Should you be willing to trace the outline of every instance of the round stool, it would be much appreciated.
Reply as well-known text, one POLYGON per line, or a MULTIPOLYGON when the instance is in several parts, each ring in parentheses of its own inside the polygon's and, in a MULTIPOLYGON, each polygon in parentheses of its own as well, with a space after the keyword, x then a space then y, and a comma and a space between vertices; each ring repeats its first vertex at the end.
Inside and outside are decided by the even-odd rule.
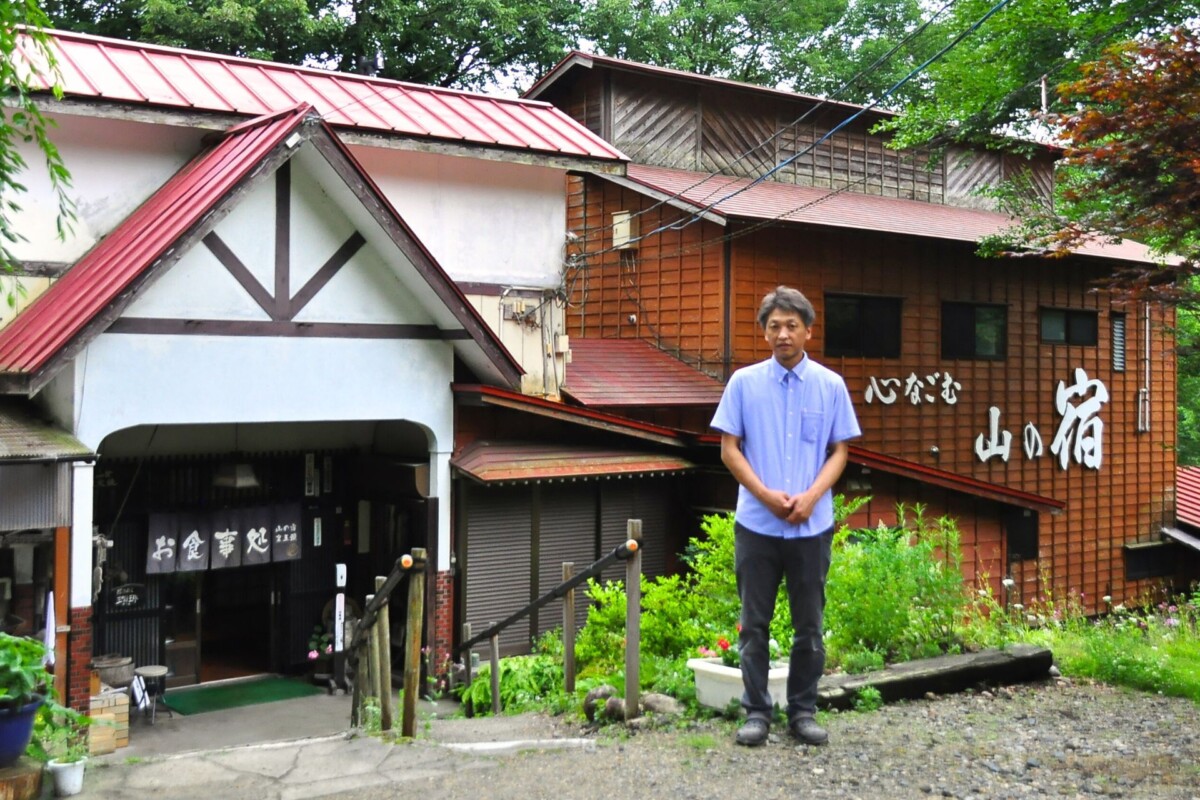
POLYGON ((157 706, 161 701, 169 716, 173 716, 170 708, 166 706, 164 699, 165 687, 165 678, 168 673, 168 667, 160 665, 148 665, 135 668, 134 673, 142 678, 146 686, 146 690, 150 697, 150 708, 151 724, 154 724, 157 706))

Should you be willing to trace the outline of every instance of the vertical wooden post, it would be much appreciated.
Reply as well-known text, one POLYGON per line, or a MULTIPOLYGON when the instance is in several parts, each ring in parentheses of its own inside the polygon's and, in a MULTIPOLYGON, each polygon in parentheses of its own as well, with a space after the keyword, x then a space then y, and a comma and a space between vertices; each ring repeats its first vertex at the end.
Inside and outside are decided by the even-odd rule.
MULTIPOLYGON (((469 687, 473 679, 472 660, 472 651, 468 650, 463 653, 465 671, 464 672, 465 687, 469 687)), ((470 623, 463 623, 462 628, 462 641, 466 642, 470 640, 472 635, 472 627, 470 623)))
POLYGON ((627 537, 638 544, 627 561, 626 576, 627 610, 626 621, 626 661, 625 714, 627 720, 639 717, 640 699, 640 608, 641 596, 640 589, 641 565, 642 521, 635 519, 629 519, 627 525, 627 537))
POLYGON ((404 700, 402 716, 402 735, 410 738, 415 736, 416 720, 416 702, 420 690, 421 646, 424 615, 426 549, 415 547, 412 551, 413 564, 409 578, 409 588, 407 613, 404 681, 404 700))
POLYGON ((500 671, 499 638, 498 634, 494 634, 490 639, 491 688, 493 715, 497 716, 501 713, 500 690, 500 671))
MULTIPOLYGON (((378 672, 378 619, 377 615, 367 635, 367 655, 366 659, 369 677, 366 692, 367 696, 379 698, 380 690, 380 684, 378 672)), ((373 593, 365 598, 366 606, 370 607, 374 598, 373 593)))
MULTIPOLYGON (((358 727, 361 723, 361 705, 363 697, 363 682, 366 676, 362 655, 362 646, 353 651, 356 659, 351 696, 351 727, 358 727)), ((358 628, 358 620, 351 626, 347 626, 346 635, 346 647, 350 647, 358 628)))
MULTIPOLYGON (((376 625, 379 635, 379 648, 377 657, 381 691, 380 697, 381 731, 391 731, 393 723, 391 649, 390 636, 390 597, 383 597, 383 602, 378 611, 376 625)), ((380 592, 388 579, 384 576, 376 576, 375 581, 376 592, 380 592)))
MULTIPOLYGON (((566 591, 563 604, 563 633, 564 655, 564 688, 567 693, 573 693, 575 689, 575 589, 566 591)), ((574 562, 562 562, 562 579, 564 583, 574 577, 574 562)))

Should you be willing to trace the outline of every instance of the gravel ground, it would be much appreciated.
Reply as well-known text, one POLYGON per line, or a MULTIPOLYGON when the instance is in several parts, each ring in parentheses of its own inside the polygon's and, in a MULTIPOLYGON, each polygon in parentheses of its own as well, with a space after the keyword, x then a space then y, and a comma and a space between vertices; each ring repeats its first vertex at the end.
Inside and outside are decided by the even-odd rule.
MULTIPOLYGON (((720 796, 767 798, 950 798, 1112 797, 1157 799, 1200 798, 1200 721, 1195 704, 1190 701, 1062 680, 894 704, 872 713, 822 714, 831 736, 830 744, 819 749, 796 744, 782 728, 773 728, 769 744, 752 750, 732 744, 734 722, 718 719, 660 729, 630 731, 613 725, 595 732, 561 719, 545 719, 546 735, 589 737, 595 744, 581 749, 529 752, 497 758, 450 775, 411 781, 405 794, 427 800, 470 798, 573 800, 655 798, 711 800, 720 796)), ((366 790, 343 797, 364 800, 397 796, 391 791, 366 790)))

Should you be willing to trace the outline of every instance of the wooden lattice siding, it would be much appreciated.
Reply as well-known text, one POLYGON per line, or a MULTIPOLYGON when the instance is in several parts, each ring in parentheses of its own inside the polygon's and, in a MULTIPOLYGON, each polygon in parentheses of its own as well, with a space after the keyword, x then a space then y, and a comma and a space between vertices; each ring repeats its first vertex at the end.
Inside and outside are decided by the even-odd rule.
MULTIPOLYGON (((1123 544, 1153 538, 1172 507, 1175 386, 1175 366, 1168 331, 1174 317, 1152 308, 1149 357, 1141 306, 1120 307, 1089 289, 1106 264, 1085 259, 992 261, 975 257, 973 244, 801 226, 773 226, 747 234, 704 221, 647 238, 633 251, 610 251, 611 212, 649 210, 654 202, 596 179, 574 179, 569 194, 570 226, 584 235, 582 260, 568 322, 573 336, 645 338, 718 376, 723 368, 726 291, 731 311, 731 367, 768 356, 754 316, 763 293, 783 282, 800 287, 815 302, 819 319, 808 351, 846 376, 864 431, 864 448, 1068 503, 1063 514, 1040 514, 1040 559, 1012 566, 1026 599, 1037 589, 1038 570, 1051 576, 1055 591, 1083 593, 1089 609, 1105 594, 1130 598, 1149 585, 1124 582, 1123 544), (860 293, 903 298, 900 358, 824 358, 824 293, 860 293), (1057 383, 1073 384, 1075 367, 1103 381, 1111 398, 1103 408, 1103 464, 1098 472, 1073 462, 1064 471, 1048 451, 1062 417, 1054 409, 1057 383), (1002 362, 941 359, 942 301, 1000 304, 1007 309, 1007 356, 1002 362), (956 403, 864 402, 869 380, 949 371, 961 388, 956 403), (1094 310, 1098 316, 1098 344, 1094 347, 1041 344, 1038 311, 1043 308, 1094 310), (1010 461, 980 461, 973 448, 976 437, 989 431, 989 407, 1001 408, 1000 427, 1013 435, 1010 461), (1112 314, 1126 313, 1126 369, 1112 370, 1112 314), (1137 395, 1147 377, 1154 410, 1149 433, 1137 433, 1137 395), (1042 437, 1046 455, 1029 461, 1022 450, 1023 428, 1032 421, 1042 437)), ((685 216, 684 212, 662 206, 640 216, 643 233, 685 216)), ((984 524, 974 517, 961 523, 974 529, 984 524)), ((873 510, 891 504, 881 495, 873 510)))
POLYGON ((727 93, 723 98, 707 98, 700 104, 701 124, 701 143, 698 156, 698 170, 707 173, 719 173, 754 178, 765 173, 775 167, 778 147, 775 135, 778 129, 773 109, 763 103, 749 102, 727 93))
POLYGON ((645 239, 629 250, 612 250, 611 225, 614 211, 643 212, 636 219, 643 235, 663 225, 687 219, 686 213, 666 205, 657 206, 644 196, 595 179, 571 178, 568 184, 568 228, 579 236, 580 270, 570 273, 568 283, 573 289, 568 321, 570 335, 597 338, 645 338, 707 373, 721 376, 724 356, 721 320, 725 228, 708 222, 695 223, 677 231, 666 230, 645 239))
POLYGON ((931 168, 928 154, 923 151, 896 152, 885 147, 886 139, 859 131, 845 130, 821 143, 815 144, 829 131, 829 125, 807 123, 781 128, 779 161, 794 159, 778 173, 781 181, 825 188, 846 189, 860 193, 941 203, 944 199, 943 171, 939 163, 931 168))
POLYGON ((985 153, 956 149, 949 152, 944 160, 946 177, 945 202, 951 205, 995 210, 996 202, 982 193, 984 189, 995 186, 1024 172, 1030 180, 1029 189, 1044 199, 1051 196, 1053 180, 1053 167, 1048 158, 1026 159, 999 153, 985 153))
POLYGON ((699 137, 697 119, 699 107, 696 98, 689 96, 662 95, 653 85, 639 86, 625 86, 620 103, 613 103, 613 143, 635 162, 687 169, 696 169, 699 137))

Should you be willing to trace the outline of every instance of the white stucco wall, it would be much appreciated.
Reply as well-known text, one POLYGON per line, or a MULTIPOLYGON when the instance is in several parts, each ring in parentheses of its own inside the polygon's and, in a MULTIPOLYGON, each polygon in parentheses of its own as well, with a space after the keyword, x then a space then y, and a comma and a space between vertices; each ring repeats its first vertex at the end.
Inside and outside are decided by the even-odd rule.
POLYGON ((559 285, 566 228, 565 172, 560 169, 432 154, 355 146, 350 149, 411 228, 455 281, 468 281, 543 288, 559 285))
POLYGON ((56 125, 49 133, 71 175, 70 194, 75 201, 77 218, 67 239, 59 242, 55 225, 58 209, 40 150, 26 142, 17 146, 29 167, 18 177, 29 191, 15 196, 22 209, 13 221, 28 241, 17 243, 10 249, 19 260, 74 262, 133 211, 200 150, 203 131, 185 128, 128 121, 54 114, 56 125))

